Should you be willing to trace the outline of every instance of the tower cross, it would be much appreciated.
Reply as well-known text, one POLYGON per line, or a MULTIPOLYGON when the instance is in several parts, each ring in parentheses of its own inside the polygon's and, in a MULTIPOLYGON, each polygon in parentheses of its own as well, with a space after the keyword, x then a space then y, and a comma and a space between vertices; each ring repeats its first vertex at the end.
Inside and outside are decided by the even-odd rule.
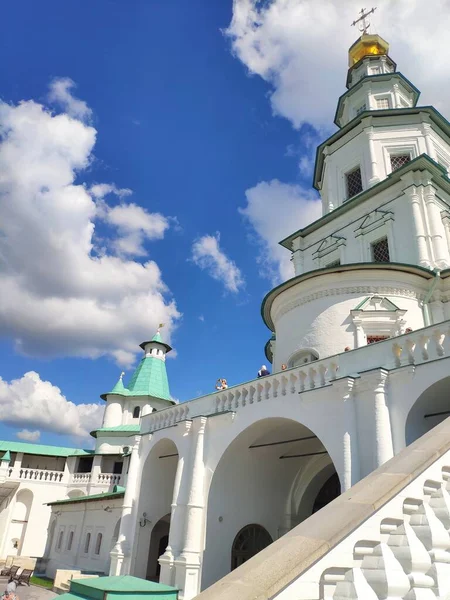
POLYGON ((352 22, 351 26, 356 26, 359 22, 359 28, 362 34, 366 34, 370 26, 370 22, 368 19, 369 15, 374 13, 376 9, 376 7, 375 7, 370 10, 366 12, 365 13, 366 8, 362 8, 359 14, 361 15, 359 18, 352 22))

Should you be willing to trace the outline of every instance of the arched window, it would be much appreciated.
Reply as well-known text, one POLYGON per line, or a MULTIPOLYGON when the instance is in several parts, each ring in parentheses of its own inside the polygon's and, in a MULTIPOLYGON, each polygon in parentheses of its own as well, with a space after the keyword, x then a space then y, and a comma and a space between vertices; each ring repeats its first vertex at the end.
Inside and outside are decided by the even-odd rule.
POLYGON ((316 352, 312 350, 308 349, 304 349, 295 353, 293 356, 291 356, 288 362, 288 367, 290 368, 294 367, 298 367, 312 362, 318 360, 318 356, 316 352))
POLYGON ((98 533, 96 541, 95 552, 96 555, 99 555, 100 553, 102 541, 102 533, 98 533))
POLYGON ((335 472, 325 483, 322 487, 318 493, 313 506, 313 513, 318 511, 340 495, 341 489, 339 478, 335 472))
POLYGON ((133 418, 139 418, 140 414, 140 408, 139 406, 135 406, 133 410, 133 418))
POLYGON ((74 531, 70 531, 68 539, 67 548, 68 551, 70 551, 72 547, 74 534, 74 531))
POLYGON ((250 524, 241 529, 235 538, 232 546, 231 559, 231 570, 233 570, 254 556, 273 542, 272 538, 265 528, 257 524, 250 524))
POLYGON ((86 555, 89 551, 90 542, 91 538, 91 534, 89 531, 86 536, 85 544, 84 548, 84 552, 86 555))
POLYGON ((63 538, 63 534, 64 534, 63 530, 61 530, 58 537, 57 548, 57 550, 61 550, 63 538))

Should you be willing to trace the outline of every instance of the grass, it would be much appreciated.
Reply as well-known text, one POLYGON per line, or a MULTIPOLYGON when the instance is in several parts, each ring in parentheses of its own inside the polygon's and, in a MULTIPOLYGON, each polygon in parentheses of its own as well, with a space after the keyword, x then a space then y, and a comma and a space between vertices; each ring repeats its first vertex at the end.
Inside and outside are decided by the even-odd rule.
POLYGON ((55 581, 49 578, 36 576, 32 576, 30 579, 31 584, 50 589, 53 587, 54 582, 55 581))

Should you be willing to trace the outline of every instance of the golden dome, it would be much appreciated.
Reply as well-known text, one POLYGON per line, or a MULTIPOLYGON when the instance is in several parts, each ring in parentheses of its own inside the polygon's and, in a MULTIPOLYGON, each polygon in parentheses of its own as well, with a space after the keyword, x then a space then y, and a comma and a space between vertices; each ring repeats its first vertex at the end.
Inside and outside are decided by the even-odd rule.
POLYGON ((381 55, 388 55, 389 44, 382 38, 378 35, 363 34, 349 49, 349 66, 350 68, 366 56, 381 55))

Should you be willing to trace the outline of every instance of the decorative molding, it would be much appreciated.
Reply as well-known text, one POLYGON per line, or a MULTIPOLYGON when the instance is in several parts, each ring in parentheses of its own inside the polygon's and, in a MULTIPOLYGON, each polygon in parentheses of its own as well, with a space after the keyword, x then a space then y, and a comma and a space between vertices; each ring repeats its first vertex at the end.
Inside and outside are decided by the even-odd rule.
MULTIPOLYGON (((361 294, 388 296, 396 296, 414 299, 418 301, 423 301, 425 297, 425 293, 418 293, 410 288, 387 287, 371 286, 351 286, 347 287, 326 289, 304 296, 283 304, 273 312, 273 321, 277 320, 288 312, 298 307, 324 297, 344 295, 361 294)), ((448 297, 450 298, 450 293, 448 297)))

